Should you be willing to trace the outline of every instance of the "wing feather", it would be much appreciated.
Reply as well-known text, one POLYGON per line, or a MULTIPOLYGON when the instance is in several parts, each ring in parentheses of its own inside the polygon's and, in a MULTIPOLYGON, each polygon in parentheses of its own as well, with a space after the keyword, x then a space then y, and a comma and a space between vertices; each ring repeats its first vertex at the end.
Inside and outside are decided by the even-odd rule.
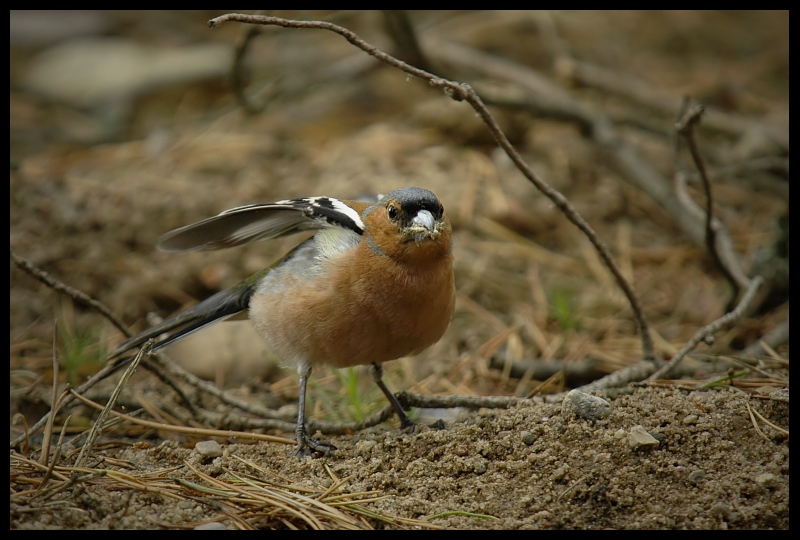
POLYGON ((334 226, 343 227, 359 234, 363 234, 364 226, 358 212, 340 200, 328 197, 312 197, 275 202, 277 203, 244 206, 231 209, 214 216, 172 231, 161 237, 158 243, 159 249, 166 251, 214 250, 237 246, 254 241, 274 238, 311 230, 316 230, 334 226))

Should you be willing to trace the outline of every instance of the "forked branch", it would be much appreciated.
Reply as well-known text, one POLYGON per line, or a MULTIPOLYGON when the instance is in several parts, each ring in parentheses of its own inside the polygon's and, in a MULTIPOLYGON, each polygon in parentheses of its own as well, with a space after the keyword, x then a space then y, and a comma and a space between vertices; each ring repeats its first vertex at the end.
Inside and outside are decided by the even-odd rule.
POLYGON ((470 85, 442 78, 406 63, 380 50, 363 40, 355 33, 341 26, 325 21, 302 21, 269 16, 230 13, 209 20, 209 26, 213 28, 230 21, 252 24, 281 26, 287 28, 308 28, 328 30, 342 36, 349 42, 379 60, 418 78, 428 81, 431 86, 441 89, 447 95, 457 101, 465 101, 477 112, 487 126, 499 145, 506 153, 515 165, 533 185, 553 202, 578 229, 582 231, 594 246, 629 301, 641 334, 643 359, 647 361, 654 361, 656 357, 648 325, 633 289, 624 277, 609 250, 591 227, 560 192, 550 186, 533 171, 513 146, 495 119, 481 99, 470 85))

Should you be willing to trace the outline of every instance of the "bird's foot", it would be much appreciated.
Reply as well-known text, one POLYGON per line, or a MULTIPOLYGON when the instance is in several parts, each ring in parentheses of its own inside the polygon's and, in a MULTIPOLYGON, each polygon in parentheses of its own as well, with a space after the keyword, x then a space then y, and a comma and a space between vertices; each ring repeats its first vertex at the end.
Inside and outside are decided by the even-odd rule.
POLYGON ((406 417, 406 418, 401 420, 400 430, 407 433, 412 433, 417 432, 418 428, 417 424, 412 421, 406 417))
POLYGON ((432 428, 430 429, 441 430, 446 429, 446 425, 443 419, 440 418, 431 423, 428 427, 432 428))
POLYGON ((304 429, 298 429, 296 433, 298 445, 294 452, 297 457, 301 459, 308 456, 316 457, 321 456, 335 457, 335 453, 336 447, 332 444, 319 441, 310 436, 304 429))
MULTIPOLYGON (((420 431, 420 426, 409 419, 408 421, 401 421, 400 430, 406 433, 412 434, 420 431)), ((441 430, 446 429, 446 424, 442 419, 438 419, 432 423, 427 425, 428 428, 436 430, 441 430)))

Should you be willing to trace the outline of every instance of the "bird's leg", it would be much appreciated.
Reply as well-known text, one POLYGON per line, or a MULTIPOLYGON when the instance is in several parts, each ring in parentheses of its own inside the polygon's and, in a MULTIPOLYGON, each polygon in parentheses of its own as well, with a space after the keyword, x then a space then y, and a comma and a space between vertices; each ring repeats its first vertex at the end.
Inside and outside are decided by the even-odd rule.
POLYGON ((309 436, 305 426, 305 409, 307 381, 311 373, 312 369, 310 365, 303 365, 299 371, 299 398, 297 424, 296 431, 297 447, 294 452, 297 457, 301 458, 312 455, 315 451, 327 456, 334 456, 335 446, 331 444, 319 441, 309 436))
POLYGON ((415 424, 410 419, 397 399, 389 390, 382 379, 383 369, 381 365, 377 363, 373 363, 371 366, 371 371, 374 381, 385 395, 397 414, 401 422, 401 429, 414 428, 415 424))

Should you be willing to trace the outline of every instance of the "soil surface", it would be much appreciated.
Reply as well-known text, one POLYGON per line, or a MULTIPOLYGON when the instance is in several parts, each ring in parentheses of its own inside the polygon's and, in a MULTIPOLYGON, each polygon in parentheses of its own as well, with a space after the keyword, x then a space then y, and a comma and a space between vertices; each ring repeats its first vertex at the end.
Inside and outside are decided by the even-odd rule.
MULTIPOLYGON (((383 517, 368 519, 361 526, 413 528, 439 527, 465 529, 566 528, 706 529, 735 528, 789 528, 789 444, 768 427, 769 441, 755 434, 748 412, 748 404, 776 424, 788 426, 788 404, 769 400, 753 401, 737 391, 699 391, 647 388, 614 399, 611 415, 599 422, 563 418, 560 405, 526 403, 506 409, 464 412, 441 428, 421 427, 412 435, 384 425, 351 436, 323 437, 337 447, 336 458, 296 459, 289 446, 271 443, 241 444, 222 440, 220 457, 208 457, 193 447, 171 440, 102 447, 97 458, 109 460, 101 467, 138 477, 142 486, 155 484, 145 479, 162 477, 161 486, 125 489, 112 480, 90 482, 55 512, 12 503, 11 518, 13 528, 185 528, 211 523, 234 529, 238 524, 225 513, 238 513, 260 527, 281 527, 280 521, 258 516, 257 502, 214 503, 228 498, 180 488, 177 478, 213 487, 212 480, 237 475, 309 489, 309 496, 318 496, 341 478, 344 493, 372 492, 381 499, 363 505, 383 517), (654 438, 651 444, 639 444, 632 433, 638 425, 654 438), (198 471, 212 478, 199 481, 198 471)), ((296 517, 291 521, 300 526, 306 525, 296 517)))

